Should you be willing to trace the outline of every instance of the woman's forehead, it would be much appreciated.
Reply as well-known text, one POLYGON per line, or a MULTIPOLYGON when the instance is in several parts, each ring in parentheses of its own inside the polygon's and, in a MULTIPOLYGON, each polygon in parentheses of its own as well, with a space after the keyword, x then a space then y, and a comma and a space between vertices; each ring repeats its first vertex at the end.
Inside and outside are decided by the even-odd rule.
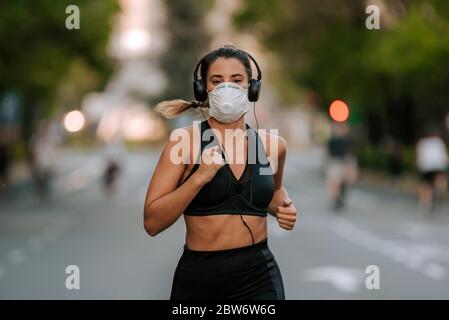
POLYGON ((220 57, 211 64, 208 71, 208 76, 218 75, 227 76, 231 76, 236 74, 240 74, 246 76, 246 70, 244 66, 238 59, 234 58, 226 58, 220 57))

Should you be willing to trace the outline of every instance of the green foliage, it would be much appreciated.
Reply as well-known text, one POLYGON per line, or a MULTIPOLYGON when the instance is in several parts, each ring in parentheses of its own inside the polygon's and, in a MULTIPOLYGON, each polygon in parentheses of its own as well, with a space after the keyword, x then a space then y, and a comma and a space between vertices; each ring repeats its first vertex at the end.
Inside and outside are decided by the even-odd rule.
POLYGON ((371 145, 367 144, 362 146, 357 150, 356 154, 360 165, 363 167, 369 168, 377 170, 382 170, 386 168, 388 160, 386 154, 382 150, 371 145))
MULTIPOLYGON (((389 156, 384 149, 378 147, 373 145, 365 144, 360 146, 355 150, 355 154, 358 160, 359 165, 365 168, 369 168, 375 170, 382 171, 386 171, 388 166, 389 156)), ((416 156, 415 151, 413 147, 406 147, 401 150, 402 160, 402 168, 404 172, 416 172, 416 156)))
MULTIPOLYGON (((119 9, 115 0, 94 1, 86 0, 41 0, 37 1, 21 0, 13 1, 0 1, 0 97, 6 90, 13 90, 19 94, 24 102, 24 119, 32 122, 33 114, 37 113, 41 116, 45 116, 54 109, 58 94, 63 86, 71 82, 79 83, 85 81, 85 85, 77 86, 82 89, 72 95, 80 96, 83 92, 97 88, 103 85, 112 70, 110 63, 106 55, 106 47, 111 27, 111 16, 119 9), (80 29, 67 30, 66 25, 67 16, 66 7, 70 5, 77 5, 80 10, 80 29), (74 70, 77 66, 81 68, 81 73, 74 70), (32 109, 41 106, 39 112, 32 109), (86 79, 79 79, 86 75, 86 79)), ((23 126, 30 126, 31 122, 25 122, 23 126)))
MULTIPOLYGON (((420 135, 425 123, 437 121, 440 125, 448 110, 449 92, 449 1, 441 0, 398 0, 384 1, 386 6, 380 17, 381 30, 366 30, 365 25, 365 15, 366 0, 338 1, 332 0, 316 1, 308 0, 298 1, 290 0, 282 1, 270 0, 266 1, 246 0, 242 11, 235 18, 236 25, 259 36, 263 43, 278 56, 282 64, 282 77, 294 85, 288 86, 282 84, 280 88, 292 88, 297 91, 304 87, 321 95, 323 109, 327 108, 329 102, 336 98, 342 98, 357 106, 358 116, 368 130, 370 142, 377 143, 387 134, 406 144, 412 145, 420 135), (391 16, 389 25, 387 17, 389 11, 391 16)), ((287 97, 296 97, 291 94, 283 94, 287 97)))
POLYGON ((168 21, 166 27, 167 32, 170 34, 170 43, 169 48, 162 58, 161 65, 168 79, 168 87, 162 96, 157 98, 157 100, 166 99, 177 99, 175 98, 189 99, 193 99, 192 84, 191 86, 193 70, 199 58, 205 51, 208 45, 208 38, 202 24, 204 13, 211 5, 210 1, 169 0, 165 2, 168 12, 168 21))

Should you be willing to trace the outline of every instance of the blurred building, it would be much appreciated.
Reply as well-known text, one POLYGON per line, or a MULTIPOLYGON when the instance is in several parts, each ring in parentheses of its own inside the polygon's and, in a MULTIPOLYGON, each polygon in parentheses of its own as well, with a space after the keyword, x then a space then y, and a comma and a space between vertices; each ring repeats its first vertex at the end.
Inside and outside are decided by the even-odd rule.
POLYGON ((117 134, 122 136, 125 140, 140 141, 152 141, 161 139, 165 134, 167 130, 162 121, 155 116, 147 102, 150 97, 158 94, 166 87, 166 80, 162 72, 157 65, 158 57, 165 47, 165 34, 162 27, 165 17, 164 7, 159 0, 120 0, 121 14, 116 17, 114 30, 111 36, 108 52, 116 63, 116 71, 114 75, 109 81, 104 92, 95 92, 88 95, 84 98, 82 108, 91 126, 95 126, 98 137, 103 141, 108 141, 117 134))

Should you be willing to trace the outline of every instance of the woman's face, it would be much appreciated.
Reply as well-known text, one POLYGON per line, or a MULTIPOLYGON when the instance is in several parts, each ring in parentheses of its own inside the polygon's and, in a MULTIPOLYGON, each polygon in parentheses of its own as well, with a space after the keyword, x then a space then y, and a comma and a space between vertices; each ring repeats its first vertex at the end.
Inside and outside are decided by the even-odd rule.
POLYGON ((246 70, 244 66, 238 59, 234 58, 225 58, 221 57, 214 61, 210 66, 208 71, 207 80, 207 91, 211 91, 216 86, 223 82, 232 82, 237 84, 247 89, 249 80, 246 70))

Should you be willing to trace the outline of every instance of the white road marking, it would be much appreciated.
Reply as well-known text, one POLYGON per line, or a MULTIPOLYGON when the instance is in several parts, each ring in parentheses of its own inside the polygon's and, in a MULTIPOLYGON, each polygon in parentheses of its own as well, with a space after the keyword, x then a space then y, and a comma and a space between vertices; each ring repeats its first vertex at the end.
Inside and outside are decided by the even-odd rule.
POLYGON ((446 274, 446 269, 441 266, 437 264, 433 263, 429 264, 425 267, 424 272, 427 276, 432 278, 436 280, 441 280, 445 278, 446 274))
POLYGON ((401 231, 402 233, 410 238, 415 239, 420 239, 424 238, 429 235, 429 231, 428 228, 421 223, 413 222, 405 222, 405 223, 401 225, 401 231))
POLYGON ((332 285, 338 290, 344 292, 354 292, 358 291, 361 285, 364 281, 364 273, 362 270, 337 266, 325 266, 307 270, 304 275, 303 278, 308 281, 317 281, 328 282, 332 285))
POLYGON ((421 249, 416 251, 416 241, 411 245, 407 242, 391 241, 353 224, 344 218, 340 218, 333 231, 338 235, 358 245, 366 248, 387 257, 396 262, 402 264, 411 270, 419 272, 432 279, 437 280, 445 279, 447 273, 445 268, 429 260, 432 258, 441 258, 435 254, 436 247, 428 245, 419 247, 421 249))

